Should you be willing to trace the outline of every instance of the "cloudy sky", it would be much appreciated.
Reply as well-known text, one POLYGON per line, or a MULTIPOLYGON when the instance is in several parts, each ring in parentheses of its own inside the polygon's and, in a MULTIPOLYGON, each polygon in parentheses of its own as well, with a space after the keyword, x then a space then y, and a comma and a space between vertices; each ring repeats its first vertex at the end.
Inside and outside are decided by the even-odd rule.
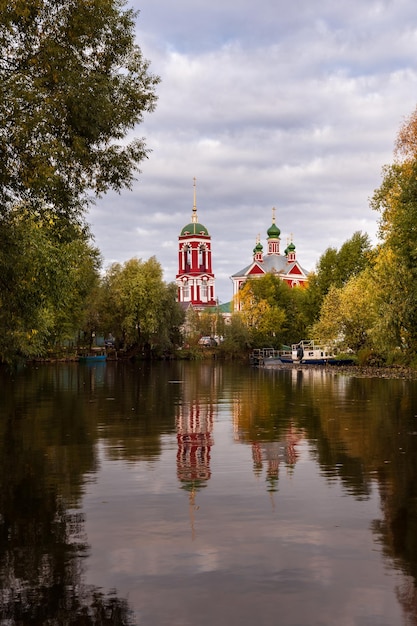
POLYGON ((281 231, 282 250, 292 233, 301 265, 311 271, 328 246, 339 247, 357 231, 367 232, 375 243, 379 216, 369 208, 369 198, 380 183, 382 166, 392 161, 394 140, 401 124, 417 105, 417 17, 414 0, 298 0, 294 2, 279 0, 131 0, 127 3, 140 11, 137 23, 137 41, 151 65, 150 70, 161 77, 156 111, 135 131, 152 150, 132 191, 107 195, 90 210, 89 221, 105 266, 135 257, 145 260, 154 254, 163 266, 165 281, 175 280, 179 231, 190 219, 193 203, 193 180, 196 176, 198 218, 211 233, 217 296, 222 303, 232 298, 231 275, 249 263, 258 233, 265 248, 267 229, 272 221, 272 207, 276 207, 276 222, 281 231))

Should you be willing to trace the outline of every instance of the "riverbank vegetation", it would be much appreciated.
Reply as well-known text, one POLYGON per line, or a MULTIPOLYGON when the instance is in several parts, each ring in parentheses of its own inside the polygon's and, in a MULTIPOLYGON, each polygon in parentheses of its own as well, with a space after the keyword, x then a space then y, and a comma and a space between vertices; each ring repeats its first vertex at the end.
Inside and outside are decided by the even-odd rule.
POLYGON ((92 5, 76 1, 68 4, 42 0, 28 7, 26 2, 11 2, 0 18, 2 54, 0 110, 3 122, 0 137, 0 363, 59 355, 74 355, 81 346, 85 350, 105 339, 120 356, 201 358, 207 355, 234 359, 257 347, 280 348, 307 337, 335 344, 340 352, 357 354, 360 363, 417 365, 417 110, 404 122, 397 137, 393 162, 383 168, 382 183, 370 200, 379 217, 380 243, 373 248, 366 233, 356 232, 338 249, 329 247, 320 258, 306 288, 288 286, 275 274, 246 282, 239 295, 239 310, 226 318, 220 308, 202 313, 190 309, 186 314, 176 301, 176 285, 163 281, 163 272, 157 258, 135 259, 103 269, 99 250, 94 245, 84 216, 92 196, 129 186, 147 152, 143 139, 126 142, 127 133, 155 108, 158 77, 152 75, 134 39, 135 14, 117 1, 99 0, 92 5), (201 346, 201 336, 215 337, 217 346, 201 346))
POLYGON ((143 139, 128 139, 127 134, 155 107, 158 78, 149 72, 149 65, 135 41, 135 13, 117 0, 57 2, 50 0, 31 2, 16 0, 3 5, 0 17, 1 80, 0 114, 0 362, 43 355, 49 346, 64 341, 85 323, 88 306, 99 282, 99 252, 92 245, 85 219, 85 212, 93 198, 111 189, 118 191, 130 185, 148 151, 143 139))
POLYGON ((147 260, 132 259, 123 264, 114 263, 102 273, 100 253, 92 244, 87 225, 77 216, 76 220, 52 210, 39 213, 24 205, 10 209, 0 223, 3 244, 0 253, 2 291, 0 311, 0 361, 75 355, 80 348, 90 349, 101 339, 111 338, 111 346, 118 356, 148 358, 243 358, 253 348, 269 346, 277 349, 305 338, 316 338, 335 345, 338 352, 356 356, 359 365, 417 366, 417 183, 417 115, 416 111, 400 130, 393 164, 384 168, 382 183, 371 198, 372 206, 379 213, 380 243, 373 248, 366 233, 356 232, 338 249, 329 247, 320 258, 305 287, 290 288, 277 276, 271 274, 246 282, 239 295, 239 310, 226 317, 220 307, 203 312, 190 309, 185 313, 176 300, 176 285, 163 280, 162 268, 155 256, 147 260), (216 338, 212 345, 200 345, 202 336, 216 338))

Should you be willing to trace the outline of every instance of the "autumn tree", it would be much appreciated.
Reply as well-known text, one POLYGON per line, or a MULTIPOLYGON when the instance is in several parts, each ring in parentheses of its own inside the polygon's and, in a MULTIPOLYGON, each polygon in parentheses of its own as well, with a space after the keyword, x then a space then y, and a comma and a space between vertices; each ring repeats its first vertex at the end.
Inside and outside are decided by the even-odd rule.
POLYGON ((308 308, 308 317, 310 322, 313 322, 318 316, 324 298, 332 286, 339 288, 344 286, 351 277, 357 275, 370 265, 372 258, 372 249, 368 235, 357 230, 350 239, 343 243, 339 250, 333 247, 329 247, 322 255, 319 260, 316 267, 316 271, 309 276, 308 287, 308 293, 306 299, 306 305, 308 308))
POLYGON ((312 334, 324 341, 337 343, 340 349, 350 349, 355 352, 367 348, 371 350, 375 347, 375 329, 379 316, 377 292, 377 285, 373 276, 372 270, 368 268, 359 274, 351 277, 343 287, 331 286, 323 301, 319 320, 313 327, 312 334))
POLYGON ((240 309, 243 322, 250 331, 253 344, 259 347, 268 345, 280 349, 281 345, 298 341, 304 336, 306 330, 304 310, 303 311, 305 292, 304 288, 291 288, 277 276, 269 273, 260 278, 247 280, 239 294, 240 309))
POLYGON ((396 336, 398 349, 405 353, 409 359, 415 358, 417 351, 417 149, 417 109, 404 122, 397 137, 393 164, 384 167, 382 185, 375 191, 370 205, 380 213, 380 236, 382 240, 377 262, 378 275, 385 288, 385 300, 390 306, 385 308, 385 314, 390 323, 391 337, 396 336), (389 266, 382 260, 389 260, 389 266))

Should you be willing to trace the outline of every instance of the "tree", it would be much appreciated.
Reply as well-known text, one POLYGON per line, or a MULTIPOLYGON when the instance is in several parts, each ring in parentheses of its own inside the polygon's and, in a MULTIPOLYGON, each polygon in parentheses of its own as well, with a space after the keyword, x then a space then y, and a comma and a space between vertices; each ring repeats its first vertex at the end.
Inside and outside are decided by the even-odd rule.
POLYGON ((375 348, 373 337, 379 314, 377 294, 377 287, 371 269, 368 268, 358 275, 353 275, 343 287, 332 286, 324 298, 319 321, 313 327, 313 333, 322 340, 330 342, 334 341, 338 343, 340 347, 345 349, 349 348, 356 352, 364 348, 375 348))
POLYGON ((353 234, 351 238, 344 243, 339 250, 333 247, 329 247, 320 258, 316 267, 316 271, 309 276, 308 293, 307 297, 310 323, 317 319, 324 298, 332 286, 337 287, 343 287, 351 277, 357 275, 370 265, 372 258, 372 249, 368 235, 358 231, 353 234))
POLYGON ((220 350, 222 354, 230 358, 240 357, 242 353, 248 350, 251 346, 251 339, 249 330, 243 322, 241 315, 239 313, 235 313, 231 316, 230 323, 225 325, 224 330, 224 340, 220 345, 220 350))
POLYGON ((155 89, 160 79, 149 73, 149 66, 135 42, 135 12, 124 9, 124 0, 0 0, 0 78, 2 86, 0 97, 0 232, 2 243, 0 254, 0 359, 10 361, 16 356, 35 356, 44 351, 48 341, 68 335, 86 313, 84 299, 97 279, 98 253, 89 245, 89 236, 84 224, 83 213, 93 194, 100 196, 110 189, 118 190, 130 186, 140 163, 147 155, 144 139, 126 137, 143 118, 144 113, 152 111, 156 103, 155 89))
POLYGON ((372 333, 374 343, 379 353, 384 354, 391 360, 394 355, 398 361, 398 350, 402 348, 402 353, 406 352, 405 347, 407 339, 404 333, 403 323, 404 315, 404 306, 407 306, 402 296, 401 283, 403 279, 397 271, 397 260, 391 248, 385 245, 379 247, 375 262, 373 274, 374 280, 374 288, 373 297, 376 301, 378 315, 372 333))
POLYGON ((11 362, 18 358, 28 358, 43 355, 48 347, 59 339, 69 339, 78 330, 83 314, 83 307, 93 284, 97 283, 100 258, 98 251, 90 245, 88 230, 76 226, 63 232, 52 214, 36 218, 31 213, 22 211, 10 213, 7 220, 0 221, 0 235, 2 242, 0 249, 0 361, 11 362))
POLYGON ((273 347, 280 348, 282 344, 294 343, 299 341, 304 336, 306 329, 306 321, 305 306, 306 290, 302 287, 291 288, 277 276, 267 274, 260 278, 248 280, 242 288, 239 295, 240 307, 243 322, 250 330, 253 344, 259 347, 267 345, 273 347))
POLYGON ((104 278, 103 285, 105 297, 102 298, 103 308, 100 314, 107 332, 112 332, 118 342, 129 348, 137 348, 148 356, 153 345, 157 345, 161 351, 172 347, 179 335, 179 328, 183 320, 183 312, 176 300, 176 291, 175 286, 165 284, 162 277, 162 268, 154 256, 147 261, 133 258, 122 265, 114 264, 109 268, 104 278))
POLYGON ((33 212, 52 211, 67 218, 79 218, 92 190, 100 196, 109 189, 119 190, 131 184, 139 163, 147 156, 144 139, 125 140, 126 134, 142 121, 144 112, 153 111, 156 102, 155 87, 160 79, 148 72, 149 62, 143 59, 141 51, 135 42, 134 21, 136 14, 131 10, 124 10, 124 0, 30 0, 2 0, 0 19, 0 79, 2 86, 0 101, 0 216, 6 216, 13 207, 22 207, 33 212))
POLYGON ((386 313, 390 323, 390 328, 397 337, 399 347, 411 360, 417 352, 417 152, 415 147, 417 142, 417 108, 402 126, 397 138, 393 164, 384 167, 382 184, 374 193, 371 204, 374 209, 380 212, 380 234, 382 242, 378 255, 377 265, 380 281, 384 281, 386 301, 392 304, 386 313), (388 273, 382 259, 389 259, 390 274, 388 273))

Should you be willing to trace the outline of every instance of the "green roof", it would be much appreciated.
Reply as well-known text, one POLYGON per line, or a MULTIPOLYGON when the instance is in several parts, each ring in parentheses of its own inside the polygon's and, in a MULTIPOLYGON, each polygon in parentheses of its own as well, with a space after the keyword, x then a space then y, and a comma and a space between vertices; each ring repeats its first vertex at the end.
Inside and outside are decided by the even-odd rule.
POLYGON ((194 223, 190 223, 183 227, 180 236, 189 235, 201 235, 210 236, 206 227, 200 223, 196 222, 192 222, 194 223))
POLYGON ((215 306, 207 307, 207 311, 211 313, 231 313, 232 311, 232 301, 228 301, 230 302, 219 304, 215 306))

